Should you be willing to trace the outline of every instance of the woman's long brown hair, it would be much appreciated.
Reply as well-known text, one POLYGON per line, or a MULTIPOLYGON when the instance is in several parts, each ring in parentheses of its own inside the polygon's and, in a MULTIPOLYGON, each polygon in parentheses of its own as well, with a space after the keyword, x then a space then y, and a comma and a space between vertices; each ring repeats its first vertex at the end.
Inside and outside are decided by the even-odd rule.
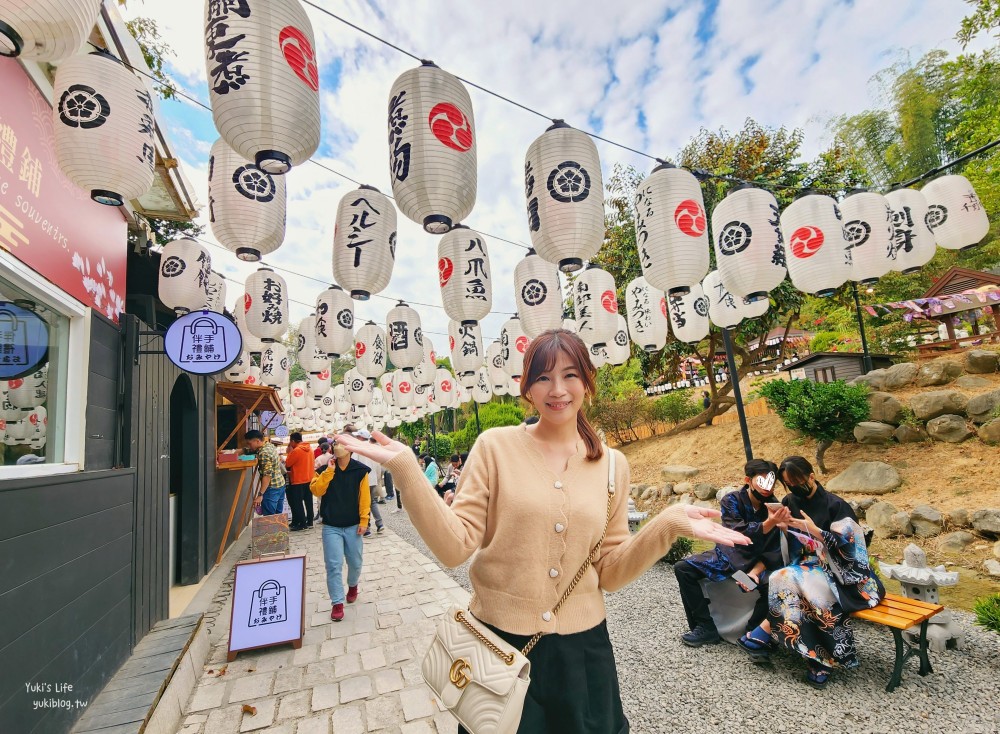
MULTIPOLYGON (((588 349, 581 339, 574 333, 564 329, 546 330, 531 341, 524 359, 523 375, 520 384, 520 396, 526 400, 528 391, 544 372, 551 370, 554 366, 559 352, 566 354, 583 379, 587 396, 592 398, 596 392, 596 369, 590 360, 588 349)), ((587 448, 586 458, 590 461, 600 459, 603 454, 602 442, 596 431, 590 423, 581 407, 577 414, 577 429, 587 448)))

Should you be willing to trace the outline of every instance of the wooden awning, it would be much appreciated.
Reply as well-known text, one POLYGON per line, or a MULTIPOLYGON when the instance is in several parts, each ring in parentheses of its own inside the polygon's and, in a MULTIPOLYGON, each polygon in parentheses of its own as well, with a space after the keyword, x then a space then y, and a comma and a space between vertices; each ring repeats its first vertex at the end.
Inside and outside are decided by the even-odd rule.
POLYGON ((217 382, 215 392, 246 411, 269 411, 280 413, 284 410, 276 390, 268 386, 251 385, 236 383, 217 382))

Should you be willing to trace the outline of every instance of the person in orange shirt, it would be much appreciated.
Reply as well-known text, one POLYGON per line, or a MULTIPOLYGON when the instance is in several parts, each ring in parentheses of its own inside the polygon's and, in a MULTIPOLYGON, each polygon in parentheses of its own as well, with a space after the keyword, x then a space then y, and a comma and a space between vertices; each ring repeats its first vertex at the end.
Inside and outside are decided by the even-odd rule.
POLYGON ((312 527, 314 519, 313 506, 309 485, 315 473, 313 451, 308 443, 304 442, 300 432, 293 432, 290 436, 288 448, 285 458, 285 466, 289 473, 289 485, 286 493, 292 513, 292 522, 288 528, 292 531, 300 531, 312 527))

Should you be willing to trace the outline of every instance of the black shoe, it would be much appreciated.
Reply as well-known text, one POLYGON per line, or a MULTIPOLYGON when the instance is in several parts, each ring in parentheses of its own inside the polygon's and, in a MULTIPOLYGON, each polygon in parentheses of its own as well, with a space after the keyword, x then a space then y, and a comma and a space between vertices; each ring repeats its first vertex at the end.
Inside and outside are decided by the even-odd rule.
POLYGON ((717 644, 721 642, 721 638, 714 626, 710 627, 703 625, 699 625, 695 629, 684 634, 681 637, 682 642, 689 647, 700 647, 704 645, 717 644))
POLYGON ((313 522, 307 522, 305 526, 306 529, 309 529, 313 527, 313 522))
POLYGON ((305 529, 305 526, 296 525, 292 525, 290 526, 289 527, 289 531, 301 531, 305 529))

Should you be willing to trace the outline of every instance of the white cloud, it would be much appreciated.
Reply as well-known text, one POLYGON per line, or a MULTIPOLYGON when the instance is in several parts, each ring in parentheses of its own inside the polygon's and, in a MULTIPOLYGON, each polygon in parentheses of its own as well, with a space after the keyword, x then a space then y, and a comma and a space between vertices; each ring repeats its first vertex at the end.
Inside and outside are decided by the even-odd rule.
MULTIPOLYGON (((517 0, 489 3, 420 0, 403 4, 358 0, 318 0, 319 4, 457 74, 580 128, 598 121, 605 136, 656 155, 674 155, 702 126, 738 128, 748 116, 768 125, 805 128, 805 152, 811 156, 824 146, 824 120, 834 114, 858 112, 874 102, 868 80, 906 49, 916 58, 933 47, 958 50, 951 37, 969 6, 961 0, 857 0, 851 3, 803 3, 797 0, 721 0, 708 25, 712 37, 703 38, 706 5, 692 1, 609 3, 604 0, 582 0, 572 4, 517 0), (641 113, 648 130, 638 127, 641 113)), ((396 76, 417 63, 308 7, 326 80, 332 64, 340 64, 339 85, 325 84, 322 93, 324 164, 389 193, 385 116, 388 92, 396 76)), ((520 242, 528 242, 523 195, 523 156, 530 142, 547 128, 548 121, 470 87, 476 117, 479 163, 479 199, 468 226, 520 242)), ((319 280, 284 274, 295 299, 311 303, 330 277, 333 219, 339 199, 354 185, 307 163, 290 172, 286 244, 266 260, 319 280)), ((398 258, 387 296, 357 306, 357 316, 381 322, 396 298, 440 304, 435 263, 437 240, 400 215, 398 258)), ((188 88, 204 93, 203 0, 147 0, 129 4, 128 16, 153 16, 177 56, 169 60, 171 73, 188 88)), ((510 276, 524 250, 492 238, 489 242, 494 277, 494 314, 484 321, 484 335, 495 337, 514 306, 510 276)), ((204 159, 213 140, 200 140, 167 124, 200 197, 207 202, 204 159)), ((606 181, 616 161, 649 170, 650 160, 598 142, 606 181)), ((241 280, 254 268, 214 248, 215 267, 241 280)), ((447 320, 442 308, 419 307, 427 332, 447 333, 447 320)), ((308 314, 308 306, 293 305, 294 321, 308 314)), ((176 104, 163 103, 163 113, 169 122, 176 104)), ((440 349, 447 338, 431 334, 440 349)))

